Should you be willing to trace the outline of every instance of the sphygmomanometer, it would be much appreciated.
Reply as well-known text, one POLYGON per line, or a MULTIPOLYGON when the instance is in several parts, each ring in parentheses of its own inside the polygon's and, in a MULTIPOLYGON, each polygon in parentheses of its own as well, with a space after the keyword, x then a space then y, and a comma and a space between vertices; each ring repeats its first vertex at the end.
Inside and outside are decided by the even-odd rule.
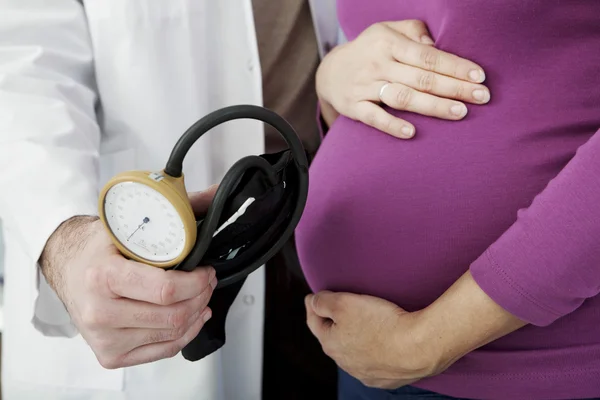
POLYGON ((182 352, 186 359, 196 361, 217 350, 225 344, 225 322, 228 311, 248 275, 267 262, 290 240, 304 210, 308 189, 308 160, 302 143, 291 125, 274 112, 262 107, 250 105, 238 105, 217 110, 200 119, 183 134, 174 147, 164 169, 159 171, 125 171, 111 178, 101 192, 99 200, 100 217, 119 251, 127 258, 160 268, 191 271, 199 266, 213 266, 217 272, 218 284, 209 303, 214 316, 205 325, 198 336, 182 352), (195 142, 217 125, 236 119, 255 119, 273 126, 285 139, 288 149, 277 153, 247 156, 236 162, 225 174, 205 215, 196 217, 190 203, 184 181, 183 164, 186 155, 195 142))

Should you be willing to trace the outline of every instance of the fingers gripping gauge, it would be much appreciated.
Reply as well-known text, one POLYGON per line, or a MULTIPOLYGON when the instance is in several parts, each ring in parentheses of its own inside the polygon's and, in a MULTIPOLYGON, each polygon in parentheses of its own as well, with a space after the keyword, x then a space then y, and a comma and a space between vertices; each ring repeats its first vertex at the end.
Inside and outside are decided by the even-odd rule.
POLYGON ((177 142, 164 169, 158 172, 144 171, 129 171, 118 174, 109 181, 100 193, 99 204, 100 216, 114 243, 124 256, 155 267, 190 271, 199 266, 209 265, 215 267, 220 288, 241 281, 276 254, 290 238, 304 210, 308 189, 308 161, 302 144, 294 130, 282 117, 263 107, 248 105, 239 105, 221 109, 207 115, 189 128, 177 142), (205 216, 197 221, 190 203, 182 174, 184 160, 191 146, 207 132, 218 125, 235 119, 253 119, 262 121, 276 128, 290 147, 279 153, 245 157, 235 163, 225 175, 205 216))

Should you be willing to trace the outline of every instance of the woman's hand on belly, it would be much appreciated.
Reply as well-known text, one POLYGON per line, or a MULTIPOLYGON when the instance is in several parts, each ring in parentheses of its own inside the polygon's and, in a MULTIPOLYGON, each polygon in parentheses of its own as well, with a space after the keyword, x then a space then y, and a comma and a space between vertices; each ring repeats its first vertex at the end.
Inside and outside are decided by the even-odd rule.
POLYGON ((359 121, 396 137, 408 139, 415 135, 415 126, 384 111, 381 105, 386 105, 392 108, 449 120, 460 120, 467 114, 465 103, 486 104, 490 98, 489 90, 481 84, 486 77, 481 67, 470 61, 442 51, 435 48, 425 25, 419 21, 406 21, 375 23, 355 39, 332 50, 324 59, 317 72, 317 89, 325 121, 330 125, 340 114, 359 121))
POLYGON ((323 291, 315 295, 306 296, 307 322, 310 330, 320 342, 324 352, 336 362, 338 366, 367 386, 388 389, 394 389, 410 384, 434 373, 436 364, 431 356, 420 346, 415 334, 417 325, 416 314, 406 312, 392 303, 382 299, 371 296, 323 291))
POLYGON ((481 290, 468 271, 433 303, 421 311, 407 312, 389 301, 372 296, 324 291, 306 297, 307 323, 310 330, 320 342, 324 352, 336 362, 338 366, 367 386, 385 389, 395 389, 441 373, 469 352, 523 327, 527 324, 503 309, 481 290))

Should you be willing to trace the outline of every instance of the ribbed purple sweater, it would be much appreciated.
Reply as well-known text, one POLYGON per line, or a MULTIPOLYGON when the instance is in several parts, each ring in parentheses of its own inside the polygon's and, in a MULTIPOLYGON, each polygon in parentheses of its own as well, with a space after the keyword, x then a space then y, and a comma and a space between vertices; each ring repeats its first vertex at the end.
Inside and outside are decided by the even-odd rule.
POLYGON ((417 137, 408 141, 399 140, 341 116, 328 132, 311 169, 309 201, 296 235, 301 262, 312 289, 357 292, 383 297, 410 311, 427 307, 469 268, 481 288, 503 307, 531 324, 466 356, 440 376, 419 382, 417 386, 453 396, 483 399, 572 399, 600 396, 600 148, 600 0, 426 0, 338 0, 338 10, 343 29, 350 41, 372 23, 389 20, 420 19, 427 24, 438 48, 473 60, 484 67, 493 100, 486 106, 469 106, 469 115, 458 123, 396 111, 417 126, 417 137))

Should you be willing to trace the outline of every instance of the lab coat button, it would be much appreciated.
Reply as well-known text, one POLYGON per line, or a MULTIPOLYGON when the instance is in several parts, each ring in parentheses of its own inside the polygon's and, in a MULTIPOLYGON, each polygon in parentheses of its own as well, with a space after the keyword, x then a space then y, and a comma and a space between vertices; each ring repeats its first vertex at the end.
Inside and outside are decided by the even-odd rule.
POLYGON ((254 296, 250 295, 246 295, 243 297, 243 301, 246 305, 250 306, 254 304, 254 296))
POLYGON ((253 71, 254 69, 254 63, 252 59, 249 59, 247 63, 247 66, 248 70, 253 71))

